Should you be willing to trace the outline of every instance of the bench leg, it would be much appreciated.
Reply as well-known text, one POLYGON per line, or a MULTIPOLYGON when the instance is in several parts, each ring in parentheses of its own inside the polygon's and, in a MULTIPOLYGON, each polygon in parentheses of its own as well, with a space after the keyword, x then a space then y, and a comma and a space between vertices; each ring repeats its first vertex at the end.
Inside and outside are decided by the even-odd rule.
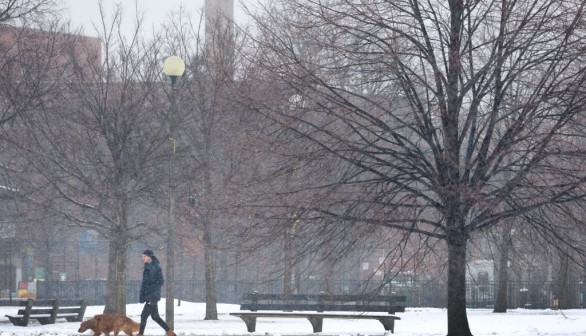
POLYGON ((395 319, 393 318, 386 318, 382 317, 378 319, 383 325, 385 329, 386 330, 390 330, 392 334, 393 332, 394 334, 394 325, 395 319))
POLYGON ((15 326, 21 326, 26 327, 28 324, 28 319, 21 318, 15 317, 7 316, 12 324, 15 326))
POLYGON ((320 317, 316 317, 310 316, 306 318, 310 321, 311 325, 312 324, 314 334, 316 332, 322 332, 323 320, 324 319, 320 317))
POLYGON ((53 324, 55 323, 53 319, 49 317, 45 317, 47 318, 36 318, 40 324, 44 325, 49 324, 53 324))
POLYGON ((246 316, 240 316, 241 318, 245 323, 247 327, 248 332, 255 332, 256 322, 256 317, 246 316))
POLYGON ((79 317, 68 316, 64 318, 69 322, 80 322, 82 321, 77 318, 79 317))

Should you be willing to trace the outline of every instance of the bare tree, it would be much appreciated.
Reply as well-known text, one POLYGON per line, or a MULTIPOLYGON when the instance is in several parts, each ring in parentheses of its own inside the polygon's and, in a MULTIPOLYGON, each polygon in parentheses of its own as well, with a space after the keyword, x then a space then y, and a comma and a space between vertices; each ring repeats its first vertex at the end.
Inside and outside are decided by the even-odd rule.
POLYGON ((165 179, 161 177, 168 140, 168 131, 164 126, 168 119, 161 75, 161 55, 157 42, 149 42, 140 37, 140 24, 133 35, 125 38, 120 32, 120 10, 114 12, 112 23, 103 18, 102 45, 99 40, 75 40, 68 46, 71 56, 66 68, 68 75, 59 80, 62 95, 23 119, 20 152, 34 172, 34 178, 30 180, 30 188, 36 188, 35 202, 48 213, 58 215, 68 223, 98 231, 108 239, 108 282, 105 312, 125 313, 126 301, 127 251, 130 243, 145 233, 145 225, 153 222, 145 212, 138 213, 139 206, 146 204, 160 205, 156 190, 165 179), (104 50, 103 61, 99 55, 104 50))
POLYGON ((21 24, 27 21, 33 21, 42 16, 53 13, 56 7, 56 0, 4 0, 0 5, 0 22, 12 24, 21 24))
POLYGON ((21 116, 39 109, 58 95, 59 87, 56 82, 63 75, 64 65, 69 62, 66 55, 70 38, 64 31, 63 24, 56 18, 54 9, 55 1, 5 1, 0 4, 0 124, 2 128, 0 135, 0 183, 1 197, 7 201, 3 210, 3 219, 2 228, 7 234, 16 235, 18 227, 44 220, 51 220, 47 214, 40 212, 17 201, 30 199, 34 190, 26 190, 21 183, 23 176, 28 171, 27 166, 22 164, 21 159, 13 149, 13 144, 17 139, 13 137, 14 128, 19 128, 21 116))
MULTIPOLYGON (((63 76, 64 64, 69 62, 65 55, 70 38, 61 32, 61 28, 58 23, 48 23, 44 30, 26 27, 18 28, 7 26, 0 27, 0 88, 0 125, 8 126, 3 130, 9 130, 19 123, 18 117, 31 111, 39 109, 47 102, 58 96, 59 86, 56 81, 63 76)), ((1 169, 5 178, 2 184, 7 192, 13 192, 19 189, 15 183, 19 173, 23 172, 23 167, 17 164, 18 159, 6 150, 3 150, 1 169)), ((2 132, 2 142, 6 144, 12 142, 10 132, 2 132)), ((12 193, 14 197, 17 193, 12 193)))
MULTIPOLYGON (((54 16, 55 0, 7 0, 0 3, 0 126, 10 122, 20 114, 38 107, 41 101, 51 95, 54 85, 46 84, 58 77, 59 72, 60 58, 64 51, 63 47, 65 38, 62 33, 61 23, 54 16)), ((7 168, 6 173, 10 173, 10 167, 2 164, 2 169, 7 168)))
MULTIPOLYGON (((584 107, 583 29, 584 5, 582 1, 466 1, 431 2, 417 1, 372 2, 368 1, 334 0, 330 1, 275 1, 258 21, 258 47, 255 56, 264 69, 265 81, 288 86, 289 95, 300 95, 304 102, 293 109, 257 102, 261 113, 313 144, 311 160, 315 160, 319 151, 324 159, 342 161, 345 166, 337 175, 310 187, 324 191, 308 201, 306 207, 314 213, 350 222, 372 224, 444 241, 448 252, 448 336, 471 336, 466 313, 465 276, 467 246, 472 233, 492 227, 509 218, 530 214, 545 208, 570 210, 569 203, 581 201, 584 196, 584 150, 577 144, 583 130, 578 118, 584 107)), ((570 227, 561 223, 539 221, 535 215, 530 222, 547 239, 571 242, 570 227)))

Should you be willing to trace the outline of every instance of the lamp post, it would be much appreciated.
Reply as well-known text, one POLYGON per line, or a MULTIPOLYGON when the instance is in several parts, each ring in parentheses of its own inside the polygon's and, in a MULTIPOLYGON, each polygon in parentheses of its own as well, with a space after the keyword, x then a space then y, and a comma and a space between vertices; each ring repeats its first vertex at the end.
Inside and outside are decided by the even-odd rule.
POLYGON ((174 199, 175 181, 173 167, 174 169, 174 158, 176 151, 176 142, 175 131, 177 123, 176 118, 177 111, 175 102, 176 98, 176 83, 178 78, 182 75, 185 70, 185 65, 183 60, 177 56, 170 56, 163 62, 163 73, 169 77, 171 86, 171 110, 169 116, 170 138, 172 149, 170 153, 168 162, 169 166, 169 197, 167 237, 167 261, 166 276, 167 280, 166 285, 166 322, 171 329, 174 329, 174 282, 175 278, 174 274, 175 266, 174 235, 174 209, 175 205, 174 199))

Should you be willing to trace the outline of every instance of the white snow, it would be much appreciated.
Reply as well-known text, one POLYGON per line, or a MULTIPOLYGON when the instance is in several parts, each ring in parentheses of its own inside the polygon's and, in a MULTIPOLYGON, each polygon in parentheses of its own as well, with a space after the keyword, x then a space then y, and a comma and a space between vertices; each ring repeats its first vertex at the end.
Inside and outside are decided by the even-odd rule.
MULTIPOLYGON (((175 330, 178 336, 191 335, 251 335, 274 336, 299 335, 322 335, 367 336, 371 335, 390 336, 391 332, 386 332, 379 321, 370 320, 324 319, 322 333, 314 334, 308 320, 301 318, 291 318, 281 319, 261 318, 257 319, 256 333, 248 333, 245 324, 240 318, 228 315, 229 313, 238 311, 240 306, 231 304, 218 304, 218 321, 204 321, 205 311, 205 304, 182 301, 180 306, 175 308, 175 330)), ((586 335, 586 309, 562 310, 535 310, 515 309, 503 314, 494 314, 490 309, 469 309, 468 316, 471 329, 474 336, 553 336, 586 335)), ((447 313, 445 309, 429 308, 407 308, 406 312, 396 314, 402 318, 395 322, 395 336, 445 336, 447 332, 447 313)), ((81 335, 77 332, 80 323, 68 323, 64 320, 59 320, 55 325, 40 325, 36 321, 29 323, 28 327, 13 326, 4 315, 16 313, 17 307, 0 307, 0 336, 58 336, 81 335)), ((145 333, 146 336, 164 335, 163 330, 153 321, 149 319, 145 333)), ((128 304, 127 313, 134 321, 140 322, 141 304, 128 304)), ((102 313, 104 306, 89 306, 84 319, 90 319, 93 315, 102 313)), ((165 303, 163 299, 159 304, 159 311, 164 319, 165 303)), ((92 331, 87 331, 82 335, 91 336, 92 331)))

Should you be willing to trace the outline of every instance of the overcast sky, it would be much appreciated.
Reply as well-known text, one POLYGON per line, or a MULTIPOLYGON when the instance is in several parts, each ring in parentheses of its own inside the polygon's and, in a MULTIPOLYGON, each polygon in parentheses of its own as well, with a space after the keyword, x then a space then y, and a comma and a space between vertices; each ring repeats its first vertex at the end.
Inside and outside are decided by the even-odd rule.
MULTIPOLYGON (((152 30, 152 27, 156 27, 168 20, 170 13, 179 9, 181 6, 191 14, 198 17, 204 5, 204 0, 137 0, 138 8, 143 14, 146 25, 145 26, 147 32, 152 30)), ((98 0, 61 0, 65 8, 63 15, 72 21, 73 28, 83 27, 85 35, 97 36, 92 23, 99 23, 100 17, 98 8, 98 0)), ((118 4, 122 3, 124 16, 123 21, 124 26, 131 31, 135 16, 135 1, 131 0, 102 0, 104 6, 107 14, 111 14, 117 3, 118 4)), ((245 21, 245 17, 241 8, 240 0, 235 0, 235 18, 237 23, 241 23, 245 21)), ((245 0, 244 3, 249 4, 253 4, 257 0, 245 0)))

